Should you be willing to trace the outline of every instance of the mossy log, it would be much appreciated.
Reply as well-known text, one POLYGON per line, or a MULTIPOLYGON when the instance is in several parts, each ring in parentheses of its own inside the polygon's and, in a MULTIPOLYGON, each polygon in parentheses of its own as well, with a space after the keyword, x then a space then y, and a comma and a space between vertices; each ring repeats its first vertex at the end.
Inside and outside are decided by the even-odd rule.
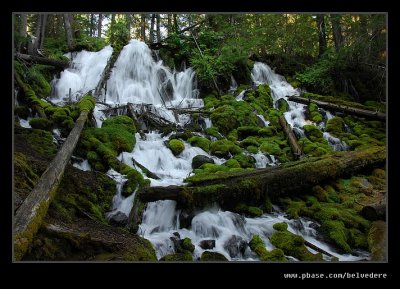
POLYGON ((361 215, 366 219, 372 221, 381 220, 385 221, 386 219, 386 197, 385 197, 378 202, 376 202, 376 203, 364 206, 361 211, 361 215))
POLYGON ((386 121, 386 114, 380 112, 367 110, 338 104, 331 103, 323 101, 315 100, 307 98, 296 96, 289 96, 288 100, 300 103, 309 105, 310 103, 314 103, 318 105, 318 107, 334 111, 341 112, 348 114, 367 118, 374 119, 382 121, 386 121))
POLYGON ((279 118, 279 122, 284 132, 288 139, 289 144, 291 148, 293 155, 295 159, 299 159, 302 155, 302 151, 301 148, 298 143, 297 139, 290 126, 287 122, 284 116, 280 116, 279 118))
POLYGON ((212 174, 205 177, 191 180, 190 186, 151 187, 142 191, 138 196, 142 202, 151 202, 159 200, 177 200, 178 206, 189 209, 201 208, 216 202, 224 209, 232 209, 238 204, 244 202, 251 206, 260 206, 269 197, 276 198, 287 195, 297 195, 309 192, 313 186, 357 173, 363 170, 381 166, 385 163, 386 151, 384 147, 373 147, 365 151, 336 152, 326 157, 315 157, 284 164, 280 166, 244 172, 212 174))
POLYGON ((108 60, 106 66, 103 71, 100 77, 100 79, 94 91, 94 92, 93 96, 98 100, 98 99, 102 94, 102 90, 104 87, 105 91, 105 95, 106 93, 106 88, 105 86, 111 74, 112 69, 120 53, 120 51, 116 52, 112 54, 108 60))
POLYGON ((64 143, 62 147, 41 177, 33 189, 23 203, 16 212, 14 230, 15 237, 14 242, 14 256, 16 260, 20 260, 26 252, 34 236, 38 230, 42 221, 46 214, 49 206, 62 179, 65 168, 68 163, 78 141, 83 128, 88 116, 89 112, 83 110, 76 122, 75 126, 64 143))
POLYGON ((70 63, 69 62, 60 60, 42 57, 30 55, 26 54, 16 53, 16 57, 26 61, 28 61, 40 64, 53 66, 58 67, 64 69, 68 68, 70 65, 70 63))

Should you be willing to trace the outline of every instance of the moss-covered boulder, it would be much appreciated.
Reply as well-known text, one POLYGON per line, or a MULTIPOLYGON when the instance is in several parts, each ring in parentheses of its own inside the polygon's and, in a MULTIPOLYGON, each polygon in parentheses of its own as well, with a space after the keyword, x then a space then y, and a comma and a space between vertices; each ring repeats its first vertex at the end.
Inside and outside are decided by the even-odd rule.
POLYGON ((289 109, 289 105, 285 99, 283 98, 279 98, 277 102, 277 106, 280 112, 281 111, 283 113, 288 111, 289 109))
POLYGON ((238 139, 241 140, 242 140, 248 137, 249 136, 257 136, 259 132, 260 128, 256 126, 240 126, 242 127, 238 127, 237 130, 238 139))
POLYGON ((204 261, 211 262, 211 261, 220 262, 229 261, 225 256, 220 253, 216 252, 204 251, 206 252, 203 252, 200 258, 200 261, 204 261))
POLYGON ((262 216, 263 212, 260 208, 246 205, 245 203, 239 203, 234 209, 235 212, 246 215, 248 217, 258 217, 262 216))
POLYGON ((18 106, 14 108, 14 115, 16 115, 21 118, 23 119, 27 119, 29 117, 30 113, 29 108, 26 106, 18 106))
POLYGON ((259 256, 261 261, 285 261, 287 260, 285 256, 284 257, 284 252, 280 249, 273 249, 272 251, 268 251, 265 247, 265 245, 262 239, 257 235, 254 235, 249 243, 250 249, 254 252, 259 256))
POLYGON ((192 160, 192 167, 193 169, 197 169, 201 167, 203 164, 207 163, 214 164, 214 160, 212 158, 202 155, 196 155, 192 160))
POLYGON ((222 139, 211 143, 210 148, 211 153, 219 157, 223 157, 226 158, 230 156, 231 155, 235 155, 240 153, 241 151, 240 147, 236 145, 232 142, 226 139, 222 139))
POLYGON ((304 124, 303 129, 307 137, 309 138, 314 137, 312 138, 318 139, 323 137, 323 134, 319 128, 313 125, 305 125, 304 124))
POLYGON ((333 117, 327 121, 326 127, 326 131, 336 136, 340 136, 340 134, 344 132, 345 125, 344 120, 340 117, 333 117))
POLYGON ((210 145, 211 141, 209 139, 202 137, 198 136, 194 136, 190 138, 189 137, 188 142, 193 146, 194 146, 198 147, 202 149, 206 152, 210 151, 209 150, 210 145))
POLYGON ((288 224, 285 222, 281 222, 279 223, 275 223, 273 226, 274 229, 278 231, 286 231, 288 227, 288 224))
POLYGON ((168 142, 168 146, 172 152, 175 156, 179 155, 185 148, 184 143, 181 141, 177 139, 173 139, 168 142))
POLYGON ((53 127, 53 126, 52 122, 45 118, 40 118, 34 118, 29 121, 30 126, 33 128, 38 129, 51 131, 53 127))
POLYGON ((256 161, 253 156, 242 154, 244 153, 241 153, 234 156, 234 159, 237 160, 241 168, 254 168, 255 166, 256 161))
POLYGON ((192 254, 188 251, 187 251, 183 253, 175 253, 167 255, 159 259, 159 261, 175 262, 192 261, 193 261, 193 259, 192 254))
POLYGON ((322 116, 319 112, 318 110, 318 106, 314 103, 310 103, 308 106, 309 119, 316 123, 319 123, 323 121, 323 117, 322 116))
POLYGON ((195 247, 192 243, 192 242, 190 238, 187 237, 182 240, 181 245, 182 249, 186 250, 192 253, 194 252, 195 247))

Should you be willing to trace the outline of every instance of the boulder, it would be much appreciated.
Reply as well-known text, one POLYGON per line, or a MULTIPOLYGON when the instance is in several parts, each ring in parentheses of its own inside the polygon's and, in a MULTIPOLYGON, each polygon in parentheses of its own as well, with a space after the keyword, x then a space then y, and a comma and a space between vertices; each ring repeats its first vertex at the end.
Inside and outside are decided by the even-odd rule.
POLYGON ((118 211, 118 212, 110 217, 109 221, 111 225, 126 225, 128 222, 128 217, 125 213, 118 211))
POLYGON ((214 160, 212 158, 202 155, 196 155, 192 160, 192 168, 195 169, 199 168, 199 167, 205 163, 209 163, 214 164, 214 160))
POLYGON ((245 251, 248 245, 246 241, 241 237, 236 235, 233 235, 230 239, 226 241, 224 245, 224 249, 229 252, 230 257, 237 257, 244 254, 245 251))
POLYGON ((208 239, 210 240, 204 240, 200 241, 199 245, 201 248, 206 250, 207 249, 213 249, 215 246, 215 240, 208 239))
POLYGON ((217 252, 215 252, 205 251, 201 256, 200 261, 229 261, 225 256, 217 252))

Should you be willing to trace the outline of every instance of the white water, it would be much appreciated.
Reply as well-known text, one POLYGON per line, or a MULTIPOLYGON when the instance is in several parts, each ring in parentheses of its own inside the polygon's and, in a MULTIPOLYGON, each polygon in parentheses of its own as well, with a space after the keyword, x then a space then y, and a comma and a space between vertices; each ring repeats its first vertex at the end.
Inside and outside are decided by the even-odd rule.
POLYGON ((183 180, 189 176, 193 170, 191 164, 193 158, 197 155, 204 155, 213 158, 216 164, 222 164, 225 160, 210 155, 198 147, 194 147, 185 142, 185 148, 179 156, 174 156, 170 149, 163 143, 169 139, 168 135, 162 138, 161 134, 154 132, 145 134, 147 140, 142 140, 139 134, 136 134, 137 142, 133 151, 134 152, 124 152, 120 154, 119 159, 123 162, 133 167, 134 167, 132 158, 162 179, 160 180, 151 179, 151 186, 163 186, 183 184, 183 180))
POLYGON ((242 253, 236 250, 229 250, 226 245, 234 235, 237 241, 242 240, 247 243, 251 240, 252 236, 256 234, 262 238, 268 250, 272 250, 274 247, 268 239, 274 231, 273 224, 280 222, 287 222, 289 225, 288 230, 293 233, 303 236, 306 240, 314 244, 339 258, 340 261, 354 261, 364 259, 369 256, 360 252, 360 256, 346 255, 341 255, 334 251, 332 248, 316 239, 317 234, 315 230, 310 226, 312 222, 301 219, 299 220, 290 220, 282 213, 265 214, 257 218, 247 218, 235 213, 220 210, 218 207, 212 207, 199 213, 192 219, 191 226, 187 229, 180 228, 179 219, 180 212, 176 210, 176 201, 156 201, 158 202, 149 203, 143 217, 143 221, 139 228, 138 233, 151 241, 155 248, 158 258, 174 252, 172 241, 168 238, 172 237, 174 232, 179 232, 181 239, 186 237, 190 238, 195 246, 195 250, 193 254, 195 261, 205 250, 199 246, 200 241, 205 240, 215 240, 215 248, 209 250, 221 253, 230 260, 245 261, 259 260, 257 256, 248 248, 242 253))
MULTIPOLYGON (((55 86, 54 93, 56 94, 52 97, 52 101, 56 103, 68 100, 69 98, 69 90, 71 87, 72 100, 74 101, 91 90, 95 89, 100 79, 100 77, 107 63, 108 59, 112 53, 112 46, 107 46, 97 52, 89 52, 84 50, 76 54, 73 58, 72 67, 65 70, 61 73, 60 79, 54 80, 51 84, 55 86)), ((71 54, 66 54, 67 57, 71 58, 71 54)))
MULTIPOLYGON (((151 241, 156 250, 158 258, 173 252, 173 244, 170 238, 173 232, 179 232, 181 238, 190 237, 195 245, 194 258, 198 258, 204 250, 198 245, 201 240, 214 239, 217 245, 213 250, 221 253, 231 260, 258 260, 257 256, 247 248, 244 254, 229 254, 225 244, 233 235, 248 242, 254 234, 259 234, 269 250, 274 248, 267 238, 273 233, 272 225, 277 222, 285 221, 289 223, 289 230, 300 234, 307 240, 339 257, 339 260, 357 260, 365 258, 362 252, 359 257, 334 253, 327 245, 315 239, 316 233, 305 220, 296 221, 287 219, 283 213, 265 214, 259 218, 246 218, 234 213, 220 210, 216 207, 197 213, 192 220, 191 225, 188 229, 180 228, 179 215, 175 201, 159 201, 152 203, 148 203, 138 233, 151 241), (300 222, 305 229, 299 229, 296 222, 300 222)), ((133 39, 122 51, 116 62, 115 67, 107 84, 106 102, 111 105, 119 105, 127 103, 142 104, 151 104, 149 110, 154 114, 176 124, 183 125, 189 121, 188 115, 180 115, 176 118, 174 114, 164 107, 203 107, 203 100, 197 98, 199 93, 196 87, 195 73, 190 67, 181 72, 171 71, 162 65, 162 61, 155 62, 151 56, 151 52, 145 44, 133 39)), ((176 157, 163 143, 170 138, 155 132, 146 133, 143 140, 136 134, 137 141, 133 152, 122 152, 118 157, 123 162, 135 168, 132 158, 160 177, 160 180, 150 179, 152 186, 180 185, 192 172, 191 163, 192 158, 197 155, 209 155, 201 149, 185 143, 185 150, 176 157)), ((66 71, 55 86, 57 93, 57 100, 61 101, 71 86, 82 93, 93 88, 94 79, 100 75, 102 70, 96 73, 90 72, 91 65, 105 65, 108 57, 104 50, 104 55, 96 54, 90 59, 83 57, 85 53, 78 53, 73 61, 82 65, 66 71)), ((287 83, 283 77, 276 74, 265 64, 256 63, 252 73, 253 82, 257 85, 263 83, 270 85, 274 102, 289 95, 297 94, 296 90, 287 83)), ((110 218, 120 212, 128 216, 131 211, 136 192, 126 198, 121 195, 122 188, 127 178, 111 169, 107 174, 117 181, 116 194, 113 199, 112 210, 105 217, 110 218)), ((289 124, 300 129, 304 124, 311 123, 304 118, 304 105, 289 102, 290 111, 284 114, 289 124)), ((259 168, 278 164, 273 156, 267 156, 259 152, 251 155, 256 159, 256 166, 259 168)), ((94 111, 97 127, 101 127, 103 121, 106 117, 102 111, 107 106, 97 104, 94 111)), ((217 164, 222 164, 225 160, 212 157, 217 164)), ((207 119, 205 123, 207 128, 211 126, 211 120, 207 119)), ((243 100, 244 91, 235 99, 243 100)))
POLYGON ((26 119, 19 118, 19 122, 21 126, 21 127, 28 128, 32 128, 30 124, 29 125, 29 121, 33 118, 29 117, 27 118, 29 119, 24 120, 26 119))
POLYGON ((75 162, 74 161, 73 166, 83 171, 90 171, 91 169, 91 167, 87 159, 86 159, 81 162, 75 162))
POLYGON ((260 115, 256 115, 263 121, 265 127, 267 127, 268 126, 270 122, 266 120, 265 119, 263 115, 259 114, 260 115))

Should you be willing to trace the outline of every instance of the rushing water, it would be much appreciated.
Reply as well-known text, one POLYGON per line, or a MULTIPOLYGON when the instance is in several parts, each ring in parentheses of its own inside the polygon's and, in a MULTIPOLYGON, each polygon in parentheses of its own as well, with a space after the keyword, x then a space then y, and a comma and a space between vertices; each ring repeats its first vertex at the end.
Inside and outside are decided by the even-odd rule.
MULTIPOLYGON (((275 207, 275 212, 256 218, 247 218, 235 213, 223 211, 216 206, 196 212, 187 228, 182 228, 180 223, 181 211, 176 208, 176 202, 167 200, 148 203, 144 212, 142 222, 137 233, 150 240, 154 247, 158 258, 174 252, 173 242, 170 238, 177 232, 181 238, 190 237, 195 246, 194 259, 199 258, 204 250, 200 246, 200 241, 213 240, 216 246, 209 250, 222 253, 230 260, 247 261, 258 260, 257 256, 248 248, 247 243, 255 233, 261 236, 269 250, 275 248, 268 239, 274 231, 272 227, 274 223, 285 221, 289 224, 289 231, 301 235, 308 241, 336 256, 341 260, 350 261, 368 258, 368 253, 358 251, 357 256, 339 254, 321 240, 312 221, 301 218, 297 220, 289 220, 286 215, 275 207)), ((178 126, 183 126, 191 121, 191 115, 183 113, 176 114, 166 108, 203 108, 203 100, 198 98, 198 92, 195 74, 191 68, 186 68, 182 71, 172 71, 163 65, 161 60, 154 60, 150 49, 143 42, 132 40, 121 51, 107 84, 107 91, 101 96, 108 105, 115 106, 130 103, 135 104, 134 109, 139 115, 146 108, 147 112, 178 126)), ((214 157, 201 149, 184 142, 185 148, 181 154, 174 156, 165 143, 172 135, 163 135, 155 130, 142 134, 136 133, 136 144, 132 152, 124 152, 117 156, 119 160, 138 170, 147 178, 138 164, 145 167, 160 179, 149 178, 152 186, 182 185, 184 179, 192 174, 191 162, 194 156, 203 155, 212 158, 216 164, 222 164, 225 160, 214 157)), ((96 53, 81 52, 74 56, 74 68, 66 70, 61 74, 61 78, 53 83, 56 93, 53 100, 60 102, 68 95, 69 88, 81 94, 93 89, 112 52, 109 46, 96 53)), ((256 61, 252 73, 253 85, 266 83, 270 86, 275 107, 278 99, 299 94, 283 77, 273 72, 268 65, 256 61)), ((108 220, 122 213, 126 218, 131 211, 136 192, 127 197, 121 195, 123 185, 127 181, 126 177, 111 169, 107 174, 116 181, 116 194, 113 199, 112 210, 106 214, 108 220)), ((284 114, 287 121, 299 135, 304 134, 302 127, 306 124, 314 124, 304 116, 305 105, 288 101, 289 111, 284 114)), ((256 167, 261 168, 279 164, 275 157, 259 152, 251 155, 256 161, 256 167)), ((107 115, 102 111, 108 107, 97 103, 94 112, 97 128, 101 126, 107 115)), ((346 150, 345 144, 327 133, 323 134, 334 150, 346 150)), ((212 126, 210 118, 203 118, 203 127, 208 128, 212 126)), ((245 90, 235 98, 239 101, 243 101, 245 90)), ((87 169, 85 162, 74 165, 82 169, 87 169)), ((259 115, 260 120, 268 127, 269 122, 259 115)), ((238 88, 232 76, 232 90, 238 88)), ((326 111, 326 118, 333 117, 326 111)))

